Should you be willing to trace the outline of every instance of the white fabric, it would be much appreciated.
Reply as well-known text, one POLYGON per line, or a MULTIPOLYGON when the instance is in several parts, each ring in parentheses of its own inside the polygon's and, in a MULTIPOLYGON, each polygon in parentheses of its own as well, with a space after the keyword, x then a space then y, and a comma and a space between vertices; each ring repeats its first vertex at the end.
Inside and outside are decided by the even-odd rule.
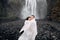
POLYGON ((24 33, 17 39, 20 40, 35 40, 35 38, 37 34, 37 25, 35 19, 34 19, 30 21, 25 21, 25 23, 23 27, 20 32, 24 30, 24 33))

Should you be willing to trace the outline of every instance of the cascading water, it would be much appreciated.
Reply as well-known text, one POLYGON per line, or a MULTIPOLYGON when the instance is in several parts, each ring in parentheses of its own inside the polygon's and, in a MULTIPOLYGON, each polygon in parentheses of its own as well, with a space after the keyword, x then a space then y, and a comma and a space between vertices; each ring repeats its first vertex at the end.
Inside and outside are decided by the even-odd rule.
POLYGON ((47 0, 37 0, 37 12, 39 16, 39 19, 45 19, 47 15, 47 0))
POLYGON ((21 19, 25 19, 27 17, 31 15, 35 15, 36 19, 44 19, 46 17, 47 13, 47 4, 46 0, 25 0, 25 5, 24 5, 22 10, 20 16, 21 19))
POLYGON ((37 15, 38 16, 36 12, 36 0, 25 0, 25 6, 24 6, 22 11, 21 14, 21 19, 25 19, 27 17, 31 15, 35 15, 36 17, 37 18, 38 18, 37 15))

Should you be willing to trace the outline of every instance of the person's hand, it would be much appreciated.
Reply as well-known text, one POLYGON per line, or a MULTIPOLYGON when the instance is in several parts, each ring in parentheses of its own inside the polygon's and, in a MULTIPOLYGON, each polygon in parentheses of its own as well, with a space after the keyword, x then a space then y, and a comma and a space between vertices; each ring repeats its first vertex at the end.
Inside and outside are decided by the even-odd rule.
POLYGON ((25 30, 18 32, 20 33, 25 32, 23 31, 25 30))

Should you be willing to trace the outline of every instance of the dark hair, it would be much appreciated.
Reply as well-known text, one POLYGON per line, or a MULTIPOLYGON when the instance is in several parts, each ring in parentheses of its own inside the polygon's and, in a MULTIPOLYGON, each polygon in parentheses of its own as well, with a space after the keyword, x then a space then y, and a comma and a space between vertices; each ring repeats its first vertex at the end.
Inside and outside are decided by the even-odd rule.
POLYGON ((34 17, 36 16, 32 15, 30 15, 34 17))
POLYGON ((24 20, 27 20, 31 17, 28 17, 24 20))

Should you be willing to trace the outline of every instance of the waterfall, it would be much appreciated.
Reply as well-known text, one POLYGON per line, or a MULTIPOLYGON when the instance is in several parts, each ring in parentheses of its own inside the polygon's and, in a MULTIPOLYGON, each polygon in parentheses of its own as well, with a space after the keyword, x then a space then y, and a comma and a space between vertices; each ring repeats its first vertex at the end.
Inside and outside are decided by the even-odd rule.
POLYGON ((31 15, 35 15, 36 19, 44 19, 46 17, 47 13, 47 4, 46 0, 25 0, 25 4, 22 9, 20 16, 21 19, 25 19, 27 17, 31 15))
POLYGON ((47 15, 47 0, 37 0, 37 11, 39 12, 37 12, 39 16, 39 19, 45 19, 47 15))
POLYGON ((21 19, 25 19, 27 17, 31 15, 35 15, 37 19, 38 17, 37 18, 36 7, 36 0, 25 0, 25 4, 22 10, 21 15, 21 19))

